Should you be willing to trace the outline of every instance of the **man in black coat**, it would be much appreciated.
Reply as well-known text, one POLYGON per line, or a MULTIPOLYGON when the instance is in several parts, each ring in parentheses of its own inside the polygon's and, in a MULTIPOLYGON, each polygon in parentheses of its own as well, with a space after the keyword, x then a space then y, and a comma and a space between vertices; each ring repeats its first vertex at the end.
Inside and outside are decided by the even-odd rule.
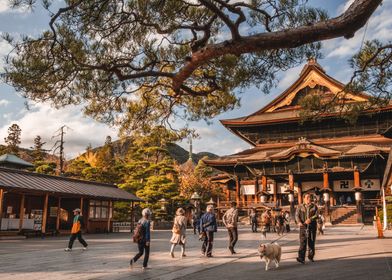
POLYGON ((307 246, 309 247, 308 258, 312 262, 314 261, 316 236, 317 226, 318 208, 311 200, 311 194, 306 194, 304 197, 304 203, 298 206, 295 217, 296 221, 300 228, 299 236, 300 238, 300 244, 297 261, 303 264, 305 263, 305 258, 307 246))

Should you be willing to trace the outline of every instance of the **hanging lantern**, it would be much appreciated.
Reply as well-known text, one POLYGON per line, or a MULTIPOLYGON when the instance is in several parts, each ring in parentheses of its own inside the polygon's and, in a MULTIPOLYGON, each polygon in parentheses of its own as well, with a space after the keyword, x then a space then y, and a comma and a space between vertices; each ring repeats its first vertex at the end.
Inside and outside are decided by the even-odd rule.
POLYGON ((260 197, 260 201, 261 203, 265 203, 267 200, 267 199, 266 195, 261 195, 260 197))
POLYGON ((294 202, 294 194, 293 193, 289 193, 288 195, 288 199, 290 203, 294 202))
POLYGON ((326 201, 326 203, 330 201, 330 196, 328 192, 324 192, 323 195, 323 199, 325 203, 326 201))
POLYGON ((362 193, 360 191, 356 191, 355 194, 355 200, 358 201, 362 200, 362 193))

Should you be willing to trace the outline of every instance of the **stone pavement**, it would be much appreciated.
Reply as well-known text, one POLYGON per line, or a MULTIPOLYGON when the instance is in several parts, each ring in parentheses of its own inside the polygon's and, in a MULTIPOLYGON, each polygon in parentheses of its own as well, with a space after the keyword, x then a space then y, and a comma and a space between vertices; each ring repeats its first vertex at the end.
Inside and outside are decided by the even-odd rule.
MULTIPOLYGON (((241 279, 266 278, 283 280, 288 279, 351 279, 392 280, 392 234, 389 232, 385 239, 377 239, 375 230, 370 227, 355 227, 337 227, 327 228, 326 235, 320 237, 317 241, 315 263, 298 264, 295 260, 298 247, 298 232, 292 232, 278 241, 282 245, 283 251, 282 260, 280 268, 264 271, 264 264, 257 255, 257 247, 261 239, 260 233, 252 233, 249 228, 240 229, 240 239, 238 243, 237 255, 232 256, 228 254, 226 233, 225 229, 219 229, 215 239, 214 247, 214 258, 207 258, 200 256, 200 243, 190 231, 187 237, 187 257, 180 259, 180 247, 176 252, 176 258, 172 259, 168 252, 170 245, 168 241, 171 235, 170 231, 154 231, 149 265, 152 269, 142 272, 140 259, 131 272, 128 266, 130 257, 136 253, 136 245, 131 243, 129 234, 124 233, 105 235, 85 235, 89 245, 89 250, 84 252, 76 240, 74 250, 68 253, 63 251, 67 243, 67 237, 45 238, 47 239, 7 240, 0 241, 0 280, 19 280, 52 279, 56 280, 81 279, 211 279, 219 280, 228 279, 241 279)), ((276 234, 269 234, 267 242, 277 238, 276 234)))

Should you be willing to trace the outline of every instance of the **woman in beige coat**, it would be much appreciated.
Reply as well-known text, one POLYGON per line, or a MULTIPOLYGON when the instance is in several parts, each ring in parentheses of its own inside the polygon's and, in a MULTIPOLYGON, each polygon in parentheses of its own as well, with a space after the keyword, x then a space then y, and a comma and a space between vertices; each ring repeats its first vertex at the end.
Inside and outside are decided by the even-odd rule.
POLYGON ((177 244, 181 245, 181 257, 186 257, 185 252, 186 232, 186 228, 187 220, 185 216, 185 212, 183 208, 178 208, 176 212, 176 216, 174 220, 172 232, 172 237, 170 241, 172 244, 170 252, 171 257, 174 258, 174 249, 177 244))

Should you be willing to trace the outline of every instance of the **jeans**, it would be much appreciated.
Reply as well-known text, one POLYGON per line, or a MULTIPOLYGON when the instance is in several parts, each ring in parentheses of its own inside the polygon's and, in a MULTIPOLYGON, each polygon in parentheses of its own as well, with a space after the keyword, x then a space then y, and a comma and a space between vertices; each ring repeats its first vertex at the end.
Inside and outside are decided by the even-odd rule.
POLYGON ((80 230, 78 233, 75 233, 71 234, 68 246, 69 249, 72 249, 73 245, 74 242, 76 238, 77 238, 79 242, 84 246, 82 247, 87 247, 88 245, 84 239, 82 238, 82 234, 80 230))
POLYGON ((231 252, 232 254, 234 251, 234 247, 236 243, 238 240, 238 232, 237 227, 232 227, 234 228, 228 228, 229 238, 229 249, 231 252))
POLYGON ((317 228, 316 225, 309 224, 307 227, 303 226, 300 227, 300 231, 299 235, 300 239, 300 247, 298 253, 298 257, 299 259, 304 260, 305 258, 307 246, 308 246, 308 257, 309 259, 313 259, 315 254, 315 250, 316 232, 317 228))
POLYGON ((136 262, 143 254, 144 253, 143 267, 147 267, 148 261, 149 260, 150 246, 147 246, 145 241, 138 243, 138 248, 139 252, 135 255, 133 259, 131 259, 131 261, 136 262))
POLYGON ((207 256, 212 256, 213 242, 214 236, 214 232, 211 232, 207 231, 202 246, 202 253, 206 255, 207 256))

